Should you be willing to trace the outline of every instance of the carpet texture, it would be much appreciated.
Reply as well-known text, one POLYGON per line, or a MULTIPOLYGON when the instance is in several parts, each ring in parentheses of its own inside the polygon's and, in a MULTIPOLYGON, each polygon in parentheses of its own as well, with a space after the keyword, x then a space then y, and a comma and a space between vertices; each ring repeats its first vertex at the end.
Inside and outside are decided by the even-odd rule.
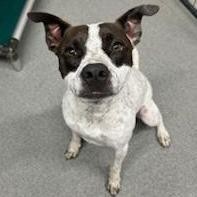
MULTIPOLYGON (((172 137, 172 146, 168 149, 163 149, 156 140, 154 128, 145 127, 141 122, 137 126, 130 144, 129 151, 123 166, 122 178, 122 189, 118 197, 197 197, 197 191, 197 70, 197 22, 178 0, 173 1, 157 0, 146 1, 130 0, 101 0, 97 1, 87 0, 55 0, 41 0, 34 6, 34 10, 51 12, 65 18, 73 24, 90 23, 101 21, 113 21, 131 7, 144 3, 160 4, 160 12, 152 17, 144 17, 143 24, 143 35, 142 40, 138 47, 140 51, 140 68, 151 81, 154 92, 154 98, 163 115, 165 123, 172 137)), ((99 147, 89 144, 85 144, 78 158, 71 161, 66 161, 63 154, 70 139, 70 133, 63 119, 61 109, 61 102, 64 91, 64 84, 58 71, 58 62, 56 57, 48 51, 44 39, 44 32, 42 24, 34 24, 29 22, 23 36, 20 53, 25 68, 20 72, 15 72, 8 63, 0 61, 0 190, 0 197, 110 197, 104 186, 107 178, 108 167, 112 159, 112 151, 107 148, 99 147)))

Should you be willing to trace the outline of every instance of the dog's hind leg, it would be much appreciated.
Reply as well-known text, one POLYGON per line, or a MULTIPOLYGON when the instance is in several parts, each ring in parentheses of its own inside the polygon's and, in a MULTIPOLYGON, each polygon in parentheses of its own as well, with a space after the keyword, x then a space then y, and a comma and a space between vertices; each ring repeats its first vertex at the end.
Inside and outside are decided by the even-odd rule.
POLYGON ((151 100, 149 102, 142 106, 139 112, 138 111, 138 116, 143 122, 149 126, 158 128, 157 129, 157 136, 158 140, 163 147, 167 147, 170 146, 170 141, 171 143, 170 136, 164 125, 162 116, 158 108, 154 102, 155 101, 151 100))
POLYGON ((65 156, 67 160, 75 158, 78 154, 81 146, 81 141, 82 141, 80 137, 80 136, 73 132, 72 133, 72 137, 70 142, 69 143, 67 151, 65 152, 65 156))
POLYGON ((109 175, 107 188, 109 192, 113 195, 115 195, 119 192, 120 188, 121 177, 120 176, 122 165, 122 163, 127 153, 128 149, 128 144, 124 145, 126 146, 120 147, 116 150, 115 151, 115 156, 113 165, 110 168, 110 170, 109 175))

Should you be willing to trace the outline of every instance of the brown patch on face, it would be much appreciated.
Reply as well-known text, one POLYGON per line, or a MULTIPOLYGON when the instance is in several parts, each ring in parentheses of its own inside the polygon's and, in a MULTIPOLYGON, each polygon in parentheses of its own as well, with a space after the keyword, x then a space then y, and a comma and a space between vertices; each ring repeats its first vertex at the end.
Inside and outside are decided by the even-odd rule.
POLYGON ((132 50, 133 48, 125 33, 125 32, 121 26, 117 23, 104 23, 99 25, 100 27, 100 36, 102 40, 102 47, 105 52, 111 59, 114 64, 119 67, 120 66, 124 64, 131 66, 132 66, 132 50))
POLYGON ((81 26, 77 26, 68 28, 65 32, 63 38, 63 39, 57 51, 56 55, 58 56, 59 62, 59 69, 63 79, 69 72, 75 72, 80 64, 80 63, 86 52, 85 44, 88 36, 88 26, 84 25, 81 26))

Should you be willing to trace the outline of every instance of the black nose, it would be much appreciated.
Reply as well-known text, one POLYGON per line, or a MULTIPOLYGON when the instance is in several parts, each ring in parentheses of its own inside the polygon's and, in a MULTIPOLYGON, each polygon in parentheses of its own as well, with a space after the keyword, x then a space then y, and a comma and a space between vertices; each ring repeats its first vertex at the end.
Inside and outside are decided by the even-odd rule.
POLYGON ((97 82, 103 82, 107 81, 107 80, 109 77, 109 71, 107 67, 103 64, 99 63, 94 63, 96 64, 89 64, 83 68, 82 73, 81 71, 81 75, 82 79, 88 83, 99 81, 97 82))

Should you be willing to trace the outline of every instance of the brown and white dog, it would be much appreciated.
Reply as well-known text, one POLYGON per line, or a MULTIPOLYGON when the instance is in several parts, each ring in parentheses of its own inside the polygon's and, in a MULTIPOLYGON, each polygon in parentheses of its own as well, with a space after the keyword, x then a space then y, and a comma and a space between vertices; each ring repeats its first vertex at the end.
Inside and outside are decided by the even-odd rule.
POLYGON ((100 23, 87 25, 73 26, 56 16, 47 13, 37 12, 32 12, 27 15, 33 22, 43 22, 46 33, 46 41, 49 49, 55 53, 59 60, 59 68, 61 75, 65 82, 66 88, 62 106, 64 118, 66 123, 72 131, 72 137, 65 155, 68 160, 74 158, 78 155, 81 145, 81 140, 83 139, 91 143, 104 146, 112 147, 115 152, 114 161, 110 168, 108 183, 107 188, 112 195, 116 195, 120 188, 120 175, 122 163, 127 153, 129 141, 130 141, 136 121, 136 116, 149 126, 157 128, 157 137, 162 146, 166 147, 170 145, 170 136, 165 128, 161 114, 152 97, 152 89, 150 84, 146 77, 138 70, 138 53, 135 46, 140 40, 142 34, 141 25, 142 16, 151 16, 158 12, 159 7, 155 5, 141 5, 128 11, 120 17, 113 23, 100 23))

